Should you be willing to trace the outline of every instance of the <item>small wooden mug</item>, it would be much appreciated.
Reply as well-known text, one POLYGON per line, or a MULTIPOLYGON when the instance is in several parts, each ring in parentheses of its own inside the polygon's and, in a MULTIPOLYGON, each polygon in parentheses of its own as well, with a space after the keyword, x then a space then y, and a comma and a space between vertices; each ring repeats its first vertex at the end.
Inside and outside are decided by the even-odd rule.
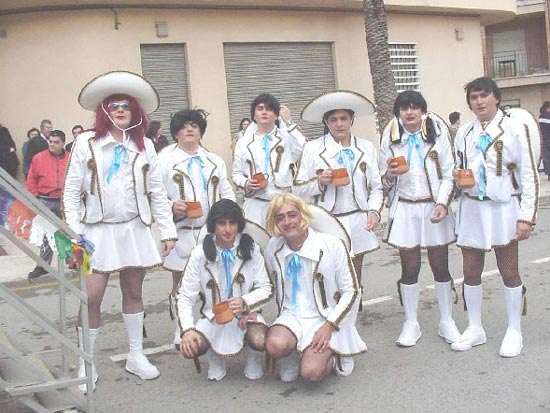
POLYGON ((199 218, 203 216, 202 206, 200 202, 198 201, 186 201, 187 206, 187 210, 186 213, 188 218, 193 218, 191 219, 199 218))
POLYGON ((404 156, 399 156, 392 159, 391 163, 396 163, 399 173, 405 173, 409 171, 409 166, 404 156))
POLYGON ((263 173, 260 172, 253 175, 252 174, 252 179, 253 179, 257 182, 260 187, 260 189, 264 189, 268 184, 268 181, 264 173, 263 173))
POLYGON ((335 186, 344 186, 349 184, 350 182, 348 171, 346 168, 338 168, 332 170, 332 184, 335 186))
POLYGON ((234 317, 232 310, 230 310, 228 301, 224 301, 215 304, 213 309, 215 316, 215 321, 219 324, 225 324, 231 321, 234 317))
POLYGON ((470 188, 474 186, 475 185, 475 181, 472 170, 470 169, 458 169, 457 172, 457 177, 456 182, 458 187, 461 188, 470 188))

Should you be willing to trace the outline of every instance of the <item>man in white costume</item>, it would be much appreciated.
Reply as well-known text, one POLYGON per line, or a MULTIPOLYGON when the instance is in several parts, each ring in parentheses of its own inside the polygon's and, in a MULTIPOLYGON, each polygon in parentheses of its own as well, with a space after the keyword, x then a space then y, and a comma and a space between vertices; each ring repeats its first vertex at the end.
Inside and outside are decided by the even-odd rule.
POLYGON ((178 241, 174 249, 164 260, 164 268, 172 272, 172 290, 169 296, 170 314, 175 321, 174 343, 178 348, 181 340, 179 326, 175 318, 175 298, 182 275, 184 269, 192 250, 197 243, 197 237, 201 228, 205 222, 211 206, 217 201, 224 198, 235 200, 235 196, 227 176, 227 171, 225 163, 221 157, 205 149, 200 142, 207 128, 206 111, 199 109, 177 111, 171 118, 170 131, 177 143, 170 145, 162 150, 159 155, 159 162, 162 170, 163 180, 167 190, 178 232, 178 241), (187 206, 189 201, 200 201, 203 216, 196 218, 187 217, 187 206))
POLYGON ((395 117, 385 129, 380 148, 380 169, 383 184, 389 192, 389 203, 388 224, 383 241, 399 250, 401 265, 401 277, 397 284, 405 315, 405 322, 396 343, 403 347, 414 346, 421 335, 417 314, 419 291, 418 279, 421 263, 421 249, 427 249, 429 262, 434 278, 435 289, 440 311, 439 334, 448 344, 458 340, 460 334, 452 317, 452 283, 448 265, 448 245, 454 242, 454 217, 450 205, 454 193, 453 172, 454 160, 448 130, 444 122, 434 114, 427 113, 427 102, 418 91, 403 91, 395 100, 393 110, 395 117), (398 156, 406 162, 405 168, 398 166, 398 156))
POLYGON ((301 153, 305 140, 298 127, 291 121, 289 111, 282 107, 275 97, 267 93, 263 93, 256 97, 251 105, 251 116, 253 123, 249 125, 243 138, 238 140, 235 150, 232 171, 232 178, 236 186, 244 191, 245 198, 243 206, 245 217, 250 220, 265 228, 265 218, 269 202, 276 194, 283 192, 290 192, 293 178, 296 171, 296 164, 301 153), (268 182, 266 188, 261 188, 260 182, 252 176, 259 173, 263 175, 268 182), (284 121, 285 125, 280 124, 278 118, 280 113, 285 116, 284 121))
POLYGON ((539 179, 534 153, 526 126, 521 121, 507 117, 498 107, 501 97, 499 88, 491 78, 481 77, 470 82, 465 87, 467 103, 477 118, 462 126, 457 133, 455 140, 455 150, 457 154, 457 167, 472 170, 476 185, 462 191, 457 216, 457 244, 461 249, 463 257, 464 285, 464 298, 468 313, 468 326, 458 341, 452 344, 452 350, 464 351, 486 342, 486 335, 481 322, 481 307, 483 291, 481 276, 484 266, 485 252, 494 249, 498 267, 504 284, 505 302, 508 319, 508 326, 499 351, 501 357, 514 357, 520 354, 523 344, 520 321, 525 290, 518 270, 518 242, 529 237, 535 224, 538 205, 539 179))
POLYGON ((362 278, 362 265, 364 254, 378 249, 379 245, 374 232, 381 218, 380 214, 383 207, 383 193, 378 164, 378 152, 371 142, 358 138, 352 134, 351 130, 355 117, 374 113, 374 105, 365 97, 355 92, 345 91, 333 91, 315 98, 307 104, 302 112, 302 119, 313 122, 323 122, 325 127, 325 135, 306 143, 304 146, 297 173, 294 180, 292 192, 307 201, 323 207, 339 220, 351 237, 351 252, 355 270, 360 286, 362 278), (335 186, 333 182, 333 171, 338 168, 346 168, 349 178, 349 184, 342 186, 335 186))
POLYGON ((268 332, 266 347, 268 353, 273 359, 280 360, 280 377, 283 382, 293 381, 300 375, 307 381, 320 382, 332 369, 339 376, 350 375, 353 369, 353 360, 350 356, 365 352, 368 348, 359 335, 355 326, 360 292, 356 276, 344 242, 334 236, 316 231, 309 226, 312 216, 304 200, 292 194, 279 194, 271 201, 267 219, 268 232, 273 236, 266 246, 265 255, 267 265, 275 280, 277 301, 279 313, 268 332), (301 353, 301 359, 296 358, 296 350, 301 353))
MULTIPOLYGON (((96 118, 94 129, 79 135, 73 145, 65 178, 62 200, 62 212, 66 221, 75 232, 83 235, 96 246, 92 259, 92 273, 86 279, 92 354, 101 319, 101 305, 110 274, 114 272, 120 272, 123 317, 128 335, 130 348, 125 369, 145 380, 157 378, 160 374, 157 368, 149 362, 142 351, 143 313, 142 287, 146 269, 160 266, 162 262, 150 227, 154 217, 161 236, 161 252, 165 257, 174 247, 177 235, 153 144, 145 135, 148 124, 147 113, 154 112, 159 103, 156 91, 147 81, 138 75, 128 72, 109 72, 94 79, 82 88, 78 101, 84 109, 95 111, 96 118)), ((84 363, 81 358, 78 376, 85 377, 84 363)), ((82 329, 78 327, 79 342, 82 347, 82 329)), ((97 379, 97 373, 94 366, 93 373, 94 389, 97 379)), ((81 385, 81 391, 87 391, 86 385, 81 385)), ((79 315, 79 327, 83 323, 79 315)))
POLYGON ((241 209, 233 200, 223 199, 212 205, 206 222, 208 233, 201 244, 194 248, 183 275, 176 301, 177 312, 182 333, 182 341, 179 349, 186 358, 196 358, 207 352, 209 364, 208 380, 222 380, 226 374, 226 358, 238 355, 247 343, 244 375, 251 380, 260 379, 263 375, 262 356, 265 349, 265 340, 267 327, 261 314, 257 312, 272 297, 272 287, 260 248, 249 234, 242 232, 245 228, 245 220, 241 209), (226 300, 235 318, 225 324, 217 324, 214 315, 214 306, 226 300), (200 319, 195 323, 193 319, 193 306, 199 297, 203 303, 200 310, 200 319))

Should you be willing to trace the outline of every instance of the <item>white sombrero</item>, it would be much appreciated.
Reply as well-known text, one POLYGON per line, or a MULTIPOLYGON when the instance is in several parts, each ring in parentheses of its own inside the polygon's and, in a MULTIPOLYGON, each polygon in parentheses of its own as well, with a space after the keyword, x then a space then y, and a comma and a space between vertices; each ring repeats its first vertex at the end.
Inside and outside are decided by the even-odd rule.
POLYGON ((311 204, 308 204, 308 208, 312 215, 309 225, 312 228, 316 231, 332 235, 342 240, 349 252, 351 249, 351 241, 350 236, 342 224, 332 215, 325 209, 319 206, 311 204))
POLYGON ((82 89, 79 95, 78 100, 81 106, 85 109, 92 111, 96 110, 106 97, 117 94, 123 94, 128 95, 136 99, 147 114, 154 112, 159 107, 159 98, 156 90, 149 82, 139 75, 126 71, 113 71, 101 75, 88 82, 82 89))
POLYGON ((327 112, 333 110, 353 110, 356 116, 362 116, 374 113, 375 109, 374 105, 369 99, 358 93, 345 90, 338 90, 325 93, 311 100, 302 110, 301 117, 304 121, 318 122, 323 120, 323 115, 327 112))

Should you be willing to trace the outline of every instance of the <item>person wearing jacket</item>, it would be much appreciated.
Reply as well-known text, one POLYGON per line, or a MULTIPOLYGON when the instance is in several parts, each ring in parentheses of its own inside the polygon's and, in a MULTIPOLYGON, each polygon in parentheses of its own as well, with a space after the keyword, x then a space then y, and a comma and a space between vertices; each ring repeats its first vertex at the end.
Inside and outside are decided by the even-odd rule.
MULTIPOLYGON (((166 147, 159 153, 159 162, 162 171, 163 181, 167 191, 178 233, 178 241, 175 247, 164 260, 163 267, 172 272, 172 289, 169 298, 171 316, 175 319, 175 297, 177 293, 182 274, 192 250, 197 244, 197 238, 200 230, 205 223, 211 206, 220 199, 228 199, 235 200, 235 196, 227 175, 227 171, 225 163, 221 157, 205 149, 200 142, 207 128, 206 111, 199 109, 177 111, 171 118, 170 130, 173 137, 177 142, 166 147), (202 217, 187 217, 187 206, 189 201, 200 201, 202 212, 202 217)), ((179 323, 175 322, 174 344, 177 348, 181 341, 179 323)))
POLYGON ((523 347, 521 324, 522 305, 526 291, 519 272, 518 243, 529 237, 536 223, 539 188, 539 176, 531 142, 524 123, 505 115, 499 108, 501 93, 495 82, 486 76, 472 80, 465 86, 466 100, 476 118, 462 126, 457 133, 455 141, 455 150, 457 154, 457 169, 471 169, 475 182, 473 186, 462 190, 456 224, 457 244, 461 249, 463 258, 464 284, 464 299, 468 314, 468 327, 451 347, 454 351, 464 351, 485 343, 487 339, 481 320, 481 309, 483 290, 481 276, 484 265, 486 251, 494 249, 498 268, 503 281, 506 312, 508 316, 508 325, 498 353, 503 357, 514 357, 520 354, 523 347))
POLYGON ((367 351, 367 346, 359 335, 355 325, 360 295, 360 289, 350 257, 343 241, 332 235, 316 231, 309 225, 313 216, 304 201, 295 195, 286 193, 275 196, 270 203, 267 218, 267 228, 272 237, 265 247, 266 264, 275 282, 275 292, 278 308, 278 316, 269 328, 266 345, 267 353, 275 360, 280 360, 280 379, 286 382, 295 381, 300 374, 307 381, 319 382, 333 369, 338 376, 350 375, 354 366, 352 356, 367 351), (302 354, 296 358, 296 351, 302 354))
MULTIPOLYGON (((48 144, 48 150, 37 153, 32 159, 28 173, 25 188, 48 207, 53 212, 58 216, 61 217, 60 203, 66 167, 68 160, 68 153, 64 150, 65 136, 64 132, 59 130, 55 130, 50 133, 48 144)), ((40 250, 40 257, 50 265, 53 257, 53 252, 45 235, 40 250)), ((47 273, 45 269, 39 265, 37 265, 28 275, 28 280, 33 280, 47 273)))
POLYGON ((450 206, 454 193, 453 169, 454 157, 447 128, 444 122, 436 115, 427 113, 427 102, 418 91, 403 91, 395 100, 393 110, 395 117, 386 128, 383 134, 380 150, 380 169, 383 183, 389 194, 388 224, 383 241, 399 250, 401 266, 401 277, 398 283, 398 290, 405 314, 405 322, 396 344, 403 347, 414 346, 421 335, 417 317, 419 290, 418 278, 421 264, 421 249, 427 249, 429 262, 435 280, 435 289, 440 311, 439 334, 447 343, 453 343, 461 336, 452 317, 452 282, 448 264, 448 245, 455 242, 454 227, 454 216, 450 206), (403 167, 398 164, 399 156, 405 161, 403 167))
POLYGON ((354 267, 360 284, 362 279, 362 266, 364 254, 380 248, 374 232, 380 221, 383 204, 383 193, 378 164, 378 152, 371 142, 355 137, 351 131, 355 117, 374 113, 374 105, 365 97, 355 92, 339 90, 323 94, 309 102, 302 112, 302 118, 307 121, 322 121, 325 126, 325 135, 305 143, 293 185, 292 192, 307 201, 320 206, 327 210, 344 226, 350 237, 354 267), (344 167, 349 177, 349 182, 345 185, 337 185, 333 178, 334 170, 344 167))
POLYGON ((246 361, 244 373, 248 379, 255 380, 263 377, 263 369, 262 365, 267 327, 263 316, 257 311, 272 298, 272 287, 260 248, 249 234, 243 233, 246 223, 241 209, 232 199, 222 199, 211 206, 206 222, 208 233, 201 244, 194 248, 185 269, 178 293, 176 303, 179 323, 182 332, 180 350, 186 358, 196 358, 206 353, 209 360, 208 379, 218 381, 226 376, 226 358, 238 355, 246 344, 246 361), (221 324, 215 319, 214 308, 223 301, 227 303, 233 316, 227 323, 221 324), (193 316, 193 308, 198 298, 202 301, 199 320, 195 322, 193 316))
MULTIPOLYGON (((92 257, 92 273, 86 277, 90 330, 92 349, 97 336, 101 318, 101 304, 111 272, 119 272, 122 297, 122 313, 128 336, 130 350, 127 357, 126 370, 145 380, 157 378, 160 374, 158 369, 148 361, 142 351, 143 313, 142 287, 146 269, 160 266, 162 262, 151 228, 154 219, 161 235, 161 254, 166 256, 175 245, 177 234, 153 143, 144 136, 148 121, 146 113, 152 113, 158 106, 158 96, 154 88, 141 76, 128 72, 110 72, 99 76, 85 85, 79 96, 79 102, 84 109, 95 111, 96 119, 94 129, 80 134, 72 147, 63 192, 63 214, 69 226, 95 245, 95 251, 92 257)), ((80 360, 79 377, 84 376, 84 362, 80 360)), ((94 367, 94 383, 98 379, 94 367)), ((83 384, 81 390, 88 391, 83 384)))

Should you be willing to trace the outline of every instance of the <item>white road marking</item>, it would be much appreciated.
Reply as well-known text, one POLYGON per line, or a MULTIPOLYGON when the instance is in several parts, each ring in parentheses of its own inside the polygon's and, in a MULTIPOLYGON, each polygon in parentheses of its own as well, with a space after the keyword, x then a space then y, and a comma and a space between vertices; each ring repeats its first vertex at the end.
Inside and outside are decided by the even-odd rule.
POLYGON ((530 262, 533 263, 538 264, 543 263, 550 262, 550 257, 546 257, 544 258, 532 261, 530 262))
MULTIPOLYGON (((155 354, 167 351, 174 350, 174 344, 167 344, 156 347, 148 348, 143 350, 143 354, 147 355, 151 354, 155 354)), ((363 301, 363 306, 368 306, 380 303, 394 299, 398 297, 397 293, 396 295, 387 296, 383 296, 363 301)), ((113 362, 117 362, 122 361, 127 359, 127 353, 110 356, 110 358, 113 362)), ((499 270, 490 270, 482 273, 482 278, 485 277, 497 274, 499 274, 499 270)), ((550 256, 539 260, 532 261, 532 263, 539 263, 550 262, 550 256)), ((459 285, 463 283, 463 278, 458 279, 454 279, 455 285, 459 285)), ((423 290, 434 289, 434 284, 425 287, 423 290)))

